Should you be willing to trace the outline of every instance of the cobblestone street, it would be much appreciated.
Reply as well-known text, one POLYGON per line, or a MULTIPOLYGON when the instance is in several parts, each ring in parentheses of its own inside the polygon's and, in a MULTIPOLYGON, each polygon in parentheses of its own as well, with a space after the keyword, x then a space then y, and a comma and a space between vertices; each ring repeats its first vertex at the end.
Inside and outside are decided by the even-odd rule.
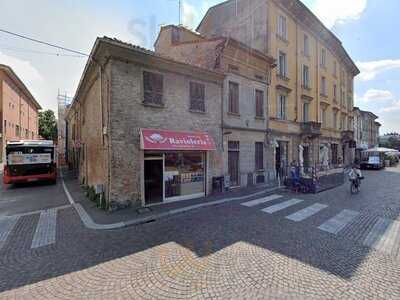
POLYGON ((383 171, 365 172, 366 177, 360 194, 351 197, 348 183, 339 188, 315 195, 290 194, 283 191, 194 211, 143 225, 112 231, 97 231, 86 229, 72 206, 57 207, 42 213, 0 218, 0 299, 185 299, 189 298, 210 299, 263 299, 267 298, 342 299, 400 299, 400 168, 391 168, 383 171))

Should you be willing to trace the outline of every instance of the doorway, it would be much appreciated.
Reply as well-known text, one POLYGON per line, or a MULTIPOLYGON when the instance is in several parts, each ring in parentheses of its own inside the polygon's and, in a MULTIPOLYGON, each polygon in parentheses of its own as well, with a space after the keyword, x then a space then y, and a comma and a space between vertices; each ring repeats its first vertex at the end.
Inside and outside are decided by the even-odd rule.
POLYGON ((144 175, 145 201, 145 205, 154 204, 163 202, 164 194, 163 171, 164 167, 164 163, 163 158, 145 158, 144 165, 144 175))
POLYGON ((235 142, 231 141, 228 144, 228 171, 230 178, 230 186, 232 187, 236 187, 240 186, 239 173, 239 156, 240 146, 239 142, 235 142))
POLYGON ((289 143, 287 142, 278 141, 278 146, 276 149, 276 155, 275 159, 276 165, 276 172, 277 176, 280 175, 282 179, 282 177, 287 175, 289 163, 288 165, 288 155, 289 143))

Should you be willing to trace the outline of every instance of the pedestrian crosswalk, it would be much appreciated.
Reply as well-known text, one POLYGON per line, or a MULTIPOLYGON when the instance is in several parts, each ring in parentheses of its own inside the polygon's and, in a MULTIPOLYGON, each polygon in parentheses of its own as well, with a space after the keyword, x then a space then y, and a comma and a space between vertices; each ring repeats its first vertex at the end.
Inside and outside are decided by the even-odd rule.
POLYGON ((32 249, 41 247, 49 245, 55 243, 56 235, 56 222, 57 210, 53 209, 49 210, 41 213, 39 221, 33 239, 31 247, 32 249))
POLYGON ((262 209, 262 211, 267 213, 272 214, 279 211, 283 210, 287 208, 303 202, 303 200, 297 199, 292 199, 282 203, 274 205, 264 209, 262 209))
MULTIPOLYGON (((51 245, 56 243, 56 234, 57 222, 58 208, 53 208, 55 209, 51 209, 37 213, 39 217, 35 225, 34 233, 32 239, 30 249, 36 249, 51 245)), ((12 233, 18 229, 16 229, 18 222, 23 222, 22 219, 33 215, 29 214, 23 214, 14 216, 0 217, 0 251, 5 248, 7 242, 10 242, 11 236, 12 233)), ((20 238, 19 234, 18 236, 13 238, 20 238)), ((27 229, 25 230, 32 230, 32 228, 27 229)))
POLYGON ((0 219, 0 249, 3 247, 9 235, 13 229, 16 224, 18 220, 18 218, 16 217, 5 217, 0 219))
POLYGON ((297 212, 286 217, 286 218, 295 222, 300 222, 316 214, 329 206, 317 203, 315 204, 310 206, 297 212))
MULTIPOLYGON (((272 215, 279 212, 279 216, 285 213, 286 209, 290 209, 291 213, 283 218, 297 223, 305 221, 328 209, 330 205, 318 203, 309 203, 305 200, 293 198, 289 200, 281 195, 276 194, 242 203, 240 205, 250 208, 256 208, 258 211, 272 215), (292 211, 297 209, 297 211, 292 211)), ((385 218, 379 218, 372 227, 366 236, 363 237, 361 241, 362 245, 390 255, 400 256, 400 220, 392 220, 385 218)), ((350 228, 357 225, 356 219, 362 216, 360 212, 348 209, 343 209, 316 226, 316 229, 334 235, 339 235, 346 228, 350 228)))
POLYGON ((364 245, 375 249, 379 251, 384 252, 388 254, 395 254, 399 251, 400 245, 400 221, 395 221, 383 218, 379 218, 378 220, 364 241, 364 245))
POLYGON ((359 213, 355 211, 345 209, 341 211, 341 212, 331 219, 319 226, 319 229, 333 234, 337 234, 343 229, 355 218, 359 215, 359 213))

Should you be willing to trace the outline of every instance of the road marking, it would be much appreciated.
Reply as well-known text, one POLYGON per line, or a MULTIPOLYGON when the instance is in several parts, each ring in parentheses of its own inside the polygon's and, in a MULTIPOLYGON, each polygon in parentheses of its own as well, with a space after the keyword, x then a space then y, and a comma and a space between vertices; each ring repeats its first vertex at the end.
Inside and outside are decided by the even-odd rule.
POLYGON ((55 243, 56 235, 56 227, 57 209, 51 209, 41 213, 32 242, 31 249, 37 248, 49 245, 55 243))
POLYGON ((20 217, 2 217, 4 218, 0 218, 0 249, 4 246, 5 242, 11 231, 12 231, 16 224, 19 218, 20 217))
POLYGON ((337 234, 348 224, 361 213, 354 211, 345 209, 335 216, 318 227, 319 229, 333 234, 337 234))
POLYGON ((262 209, 262 211, 267 213, 272 214, 274 213, 282 210, 295 205, 299 203, 303 202, 303 200, 297 199, 292 199, 282 203, 271 206, 264 209, 262 209))
MULTIPOLYGON (((41 210, 40 210, 28 212, 26 213, 22 213, 9 216, 5 215, 6 216, 0 216, 0 219, 4 217, 4 218, 11 217, 21 217, 35 215, 40 214, 49 210, 50 208, 41 210)), ((68 205, 64 205, 56 207, 51 208, 52 209, 61 210, 73 207, 69 203, 68 205)))
POLYGON ((257 206, 257 205, 273 201, 274 200, 282 198, 284 196, 278 195, 272 195, 267 197, 254 200, 243 203, 241 205, 248 207, 250 207, 257 206))
POLYGON ((384 218, 379 218, 365 239, 363 245, 370 247, 387 254, 396 254, 398 248, 400 243, 400 222, 384 218))
POLYGON ((288 216, 286 218, 293 221, 298 222, 302 221, 316 214, 322 210, 328 207, 328 205, 326 205, 317 203, 315 204, 310 206, 306 208, 288 216))

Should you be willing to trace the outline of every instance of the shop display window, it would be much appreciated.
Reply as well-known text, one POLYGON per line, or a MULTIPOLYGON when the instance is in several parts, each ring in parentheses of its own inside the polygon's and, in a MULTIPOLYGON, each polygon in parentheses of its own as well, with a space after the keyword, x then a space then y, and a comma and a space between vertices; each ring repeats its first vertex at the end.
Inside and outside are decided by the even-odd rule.
POLYGON ((200 194, 205 192, 205 177, 204 152, 174 152, 174 153, 165 153, 165 197, 167 198, 180 197, 200 194))

